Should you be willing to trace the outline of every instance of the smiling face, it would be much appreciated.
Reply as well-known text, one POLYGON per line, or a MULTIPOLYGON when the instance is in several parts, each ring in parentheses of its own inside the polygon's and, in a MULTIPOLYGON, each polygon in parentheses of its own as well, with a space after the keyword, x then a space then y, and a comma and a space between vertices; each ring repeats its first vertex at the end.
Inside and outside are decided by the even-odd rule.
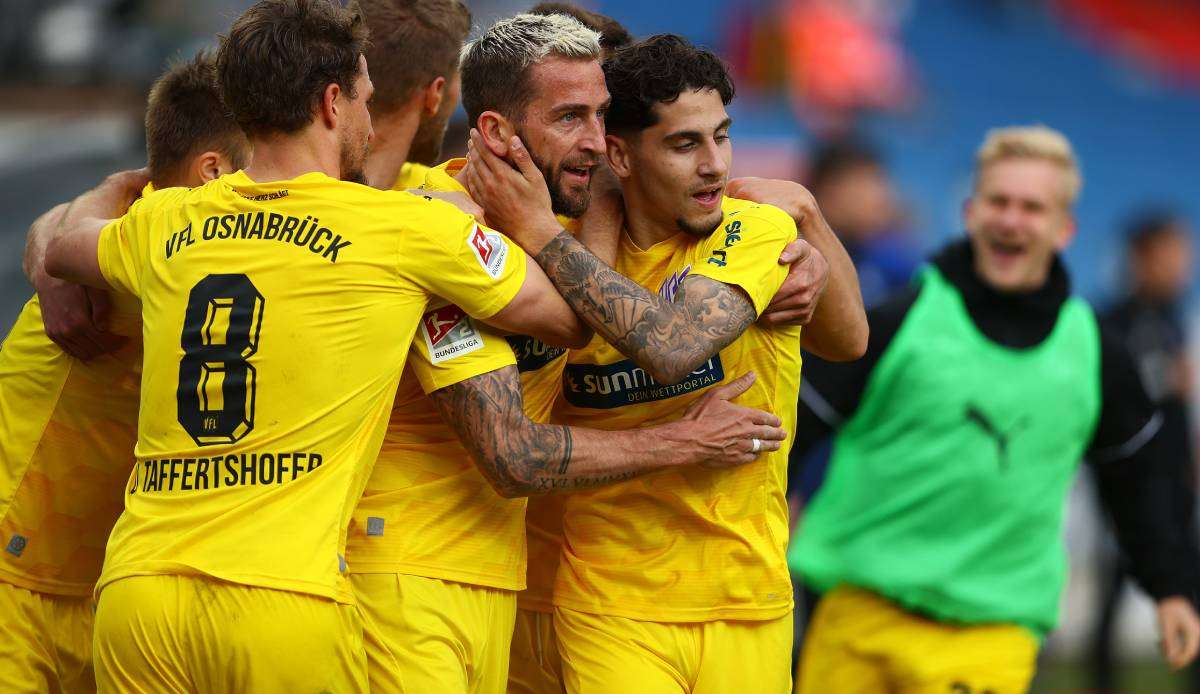
MULTIPOLYGON (((628 155, 628 165, 620 167, 648 215, 664 228, 674 228, 699 237, 709 236, 723 219, 721 203, 732 160, 732 149, 729 133, 731 122, 720 94, 713 89, 683 91, 674 101, 654 105, 657 123, 613 144, 628 155)), ((618 159, 623 155, 614 150, 613 155, 618 159)))
POLYGON ((548 183, 554 213, 576 218, 585 212, 590 201, 590 188, 593 170, 602 162, 605 148, 604 112, 609 102, 609 96, 599 62, 588 59, 578 59, 550 56, 530 68, 529 80, 533 87, 533 95, 515 128, 548 183))
POLYGON ((1032 157, 1010 157, 995 161, 979 171, 975 191, 965 207, 965 222, 975 255, 975 269, 985 283, 1001 292, 1028 292, 1040 288, 1047 279, 1055 254, 1065 248, 1071 239, 1075 229, 1068 202, 1068 186, 1064 169, 1050 160, 1032 157))

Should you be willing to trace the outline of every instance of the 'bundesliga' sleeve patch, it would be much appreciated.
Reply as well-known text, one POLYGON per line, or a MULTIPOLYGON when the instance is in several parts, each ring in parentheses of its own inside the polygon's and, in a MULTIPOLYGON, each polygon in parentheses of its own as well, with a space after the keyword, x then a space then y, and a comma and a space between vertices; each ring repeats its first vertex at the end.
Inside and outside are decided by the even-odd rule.
POLYGON ((484 346, 483 339, 470 317, 458 307, 454 305, 448 305, 423 314, 421 322, 422 335, 428 348, 431 362, 436 364, 476 351, 484 346))
POLYGON ((499 278, 504 269, 508 250, 507 245, 499 234, 495 232, 485 232, 480 226, 476 225, 468 240, 469 246, 483 268, 493 278, 499 278))

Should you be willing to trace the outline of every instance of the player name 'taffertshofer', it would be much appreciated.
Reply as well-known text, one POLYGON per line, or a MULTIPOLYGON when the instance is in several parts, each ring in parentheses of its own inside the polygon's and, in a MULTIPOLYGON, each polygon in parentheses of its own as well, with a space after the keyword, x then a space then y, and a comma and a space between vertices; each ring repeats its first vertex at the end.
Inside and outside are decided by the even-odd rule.
POLYGON ((140 461, 135 469, 129 491, 135 493, 174 491, 203 491, 235 486, 284 484, 322 467, 323 455, 313 452, 254 452, 200 457, 149 459, 140 461))
POLYGON ((166 258, 170 259, 198 241, 206 241, 236 239, 253 239, 289 243, 306 249, 333 263, 337 262, 339 252, 353 243, 328 228, 320 226, 319 219, 312 216, 297 217, 259 211, 206 217, 199 239, 195 235, 190 222, 184 229, 172 233, 166 240, 165 249, 166 258))

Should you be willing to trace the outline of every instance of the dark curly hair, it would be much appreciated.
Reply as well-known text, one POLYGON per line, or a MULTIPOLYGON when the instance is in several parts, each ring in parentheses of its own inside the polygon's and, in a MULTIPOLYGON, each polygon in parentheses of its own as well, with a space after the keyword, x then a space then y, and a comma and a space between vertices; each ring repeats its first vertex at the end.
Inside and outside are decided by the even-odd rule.
POLYGON ((735 92, 727 68, 713 52, 694 46, 681 36, 670 34, 659 34, 615 51, 603 67, 612 102, 606 114, 606 128, 613 133, 627 133, 643 130, 656 124, 655 103, 672 103, 685 91, 712 89, 717 91, 726 106, 731 102, 735 92))
POLYGON ((217 72, 223 98, 240 126, 250 137, 297 132, 311 122, 327 85, 336 82, 349 97, 356 97, 354 83, 359 71, 359 59, 368 45, 368 29, 354 4, 348 8, 330 0, 260 0, 242 14, 234 23, 227 36, 223 36, 217 56, 217 72))

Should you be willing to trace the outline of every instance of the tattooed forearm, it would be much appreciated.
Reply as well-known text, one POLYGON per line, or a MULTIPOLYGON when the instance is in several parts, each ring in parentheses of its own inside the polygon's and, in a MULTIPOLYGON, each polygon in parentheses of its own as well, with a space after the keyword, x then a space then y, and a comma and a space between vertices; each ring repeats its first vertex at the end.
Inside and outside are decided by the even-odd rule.
POLYGON ((647 430, 631 432, 600 432, 557 425, 542 425, 529 420, 524 413, 518 371, 512 365, 438 390, 430 394, 443 420, 454 429, 458 437, 476 461, 481 472, 501 495, 509 497, 582 489, 617 482, 671 464, 674 451, 657 450, 650 444, 653 433, 647 430))
POLYGON ((564 426, 545 426, 533 424, 524 416, 519 377, 516 367, 510 366, 438 390, 430 395, 444 420, 454 428, 459 438, 480 464, 480 470, 500 493, 506 496, 519 496, 527 493, 534 480, 542 473, 564 471, 570 464, 570 434, 564 426))
POLYGON ((701 276, 687 277, 672 302, 644 288, 605 265, 568 233, 562 232, 536 255, 536 259, 576 313, 622 353, 644 368, 660 383, 676 383, 738 337, 757 317, 752 303, 742 290, 701 276))
POLYGON ((567 427, 563 427, 564 437, 564 452, 562 457, 562 461, 558 469, 558 474, 562 475, 566 473, 568 467, 570 462, 573 445, 571 430, 567 427))
POLYGON ((536 484, 537 491, 546 493, 575 491, 580 489, 605 485, 632 479, 638 474, 634 472, 604 474, 581 479, 562 476, 549 476, 539 479, 536 484))

